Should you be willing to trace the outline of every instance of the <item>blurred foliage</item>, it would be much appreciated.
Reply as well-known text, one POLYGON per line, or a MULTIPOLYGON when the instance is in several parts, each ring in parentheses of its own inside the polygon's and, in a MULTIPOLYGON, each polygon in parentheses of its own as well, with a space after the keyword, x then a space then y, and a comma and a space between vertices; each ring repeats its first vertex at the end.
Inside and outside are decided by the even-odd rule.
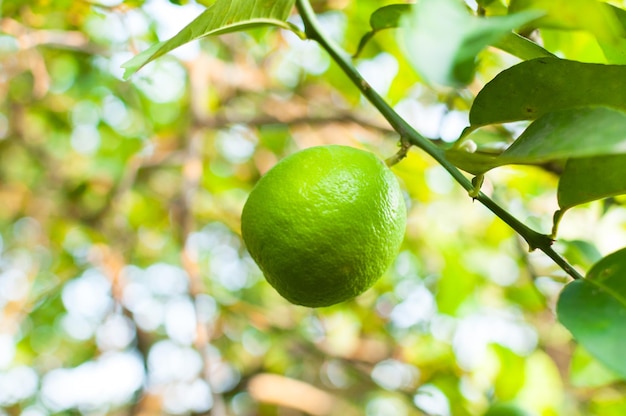
MULTIPOLYGON (((339 143, 370 149, 384 158, 396 152, 397 137, 317 45, 284 31, 262 29, 194 42, 145 67, 129 81, 123 81, 121 64, 150 44, 173 35, 204 9, 193 1, 2 1, 0 7, 0 410, 7 415, 89 414, 336 415, 625 415, 626 385, 572 342, 570 334, 554 320, 555 301, 566 280, 564 274, 539 253, 527 253, 522 241, 504 224, 458 189, 445 172, 416 150, 394 168, 405 191, 410 213, 405 242, 392 269, 374 288, 355 300, 319 311, 290 305, 270 288, 246 252, 239 237, 239 215, 246 197, 258 177, 282 157, 309 145, 339 143)), ((468 122, 469 103, 485 82, 518 60, 492 49, 482 54, 476 80, 461 92, 426 87, 410 69, 391 31, 381 31, 366 45, 356 65, 376 89, 425 135, 453 141, 468 122)), ((561 223, 559 247, 578 266, 586 268, 599 257, 626 245, 626 211, 618 198, 607 206, 597 202, 574 208, 561 223)), ((505 168, 490 173, 484 187, 520 219, 548 233, 557 204, 555 176, 547 168, 505 168)), ((332 0, 313 3, 325 28, 348 50, 355 52, 375 9, 393 2, 332 0)), ((556 28, 548 32, 545 42, 566 58, 596 63, 603 53, 593 39, 556 28)), ((507 126, 492 132, 497 141, 510 140, 517 126, 507 126)), ((487 13, 499 13, 506 5, 501 1, 480 1, 487 13)))

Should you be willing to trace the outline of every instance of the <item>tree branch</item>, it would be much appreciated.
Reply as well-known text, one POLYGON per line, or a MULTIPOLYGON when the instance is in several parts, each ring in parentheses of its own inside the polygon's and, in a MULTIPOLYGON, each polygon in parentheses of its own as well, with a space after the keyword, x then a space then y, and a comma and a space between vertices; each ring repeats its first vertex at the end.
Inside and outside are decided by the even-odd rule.
POLYGON ((444 151, 420 134, 401 117, 395 111, 369 84, 360 74, 352 64, 349 55, 325 35, 308 0, 296 0, 296 7, 303 21, 305 33, 309 39, 317 41, 329 54, 353 83, 361 92, 377 109, 400 135, 412 144, 425 152, 438 162, 466 191, 506 223, 526 240, 531 250, 540 249, 575 280, 583 277, 573 267, 552 248, 552 240, 549 236, 540 233, 530 228, 517 219, 482 192, 476 190, 470 180, 458 169, 446 159, 444 151))
POLYGON ((93 44, 84 33, 77 31, 49 30, 43 29, 39 30, 30 28, 13 19, 5 17, 0 19, 0 31, 14 37, 22 50, 33 48, 40 46, 53 46, 68 49, 81 51, 92 54, 101 54, 106 51, 97 45, 93 44))

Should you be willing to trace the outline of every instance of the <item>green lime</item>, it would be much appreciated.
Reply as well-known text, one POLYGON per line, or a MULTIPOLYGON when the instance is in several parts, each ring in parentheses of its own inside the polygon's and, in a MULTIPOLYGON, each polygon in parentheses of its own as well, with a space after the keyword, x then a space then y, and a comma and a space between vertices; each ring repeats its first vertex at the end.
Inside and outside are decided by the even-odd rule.
POLYGON ((292 303, 312 307, 329 306, 357 296, 372 286, 388 268, 398 252, 405 231, 406 217, 405 203, 397 179, 388 167, 372 153, 346 146, 330 145, 309 148, 291 155, 278 163, 260 179, 249 196, 242 213, 242 235, 251 256, 257 263, 268 281, 281 295, 292 303))

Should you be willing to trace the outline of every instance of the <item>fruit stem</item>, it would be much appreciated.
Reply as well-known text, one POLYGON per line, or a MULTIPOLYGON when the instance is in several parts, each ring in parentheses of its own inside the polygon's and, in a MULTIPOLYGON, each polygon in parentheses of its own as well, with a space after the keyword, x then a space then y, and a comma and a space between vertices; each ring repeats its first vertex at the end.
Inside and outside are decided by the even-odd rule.
POLYGON ((402 136, 399 144, 400 148, 393 156, 386 159, 385 162, 388 167, 390 167, 398 163, 402 160, 407 157, 407 154, 412 144, 410 141, 403 137, 402 136))
POLYGON ((400 116, 371 86, 361 75, 351 63, 351 57, 331 39, 325 35, 308 0, 296 0, 296 7, 303 21, 305 33, 308 39, 318 42, 326 51, 353 83, 370 102, 385 118, 402 139, 418 147, 428 154, 445 169, 471 195, 523 237, 529 245, 530 250, 539 249, 547 255, 559 266, 574 279, 583 278, 571 265, 552 248, 553 241, 549 236, 540 233, 530 228, 513 216, 485 194, 477 190, 468 178, 458 169, 446 159, 444 151, 419 133, 400 116))

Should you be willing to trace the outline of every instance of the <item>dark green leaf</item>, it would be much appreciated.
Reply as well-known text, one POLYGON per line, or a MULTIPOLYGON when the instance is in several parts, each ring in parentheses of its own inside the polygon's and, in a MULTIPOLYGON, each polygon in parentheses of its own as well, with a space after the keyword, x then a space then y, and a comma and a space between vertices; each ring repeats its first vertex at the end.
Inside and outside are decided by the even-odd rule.
POLYGON ((531 161, 535 163, 567 158, 592 156, 626 152, 626 112, 620 111, 605 107, 591 107, 557 111, 546 114, 531 124, 524 132, 502 155, 505 158, 531 161))
POLYGON ((403 20, 403 24, 407 29, 403 39, 407 57, 417 71, 428 82, 458 87, 468 83, 473 79, 476 57, 479 52, 489 45, 497 41, 512 30, 540 16, 541 12, 527 12, 502 16, 484 18, 471 15, 463 3, 457 0, 422 0, 416 4, 412 13, 403 20))
POLYGON ((604 107, 591 107, 564 110, 546 114, 534 121, 514 143, 499 156, 487 155, 479 153, 469 153, 458 150, 448 150, 447 155, 449 160, 462 169, 474 174, 481 174, 495 167, 510 164, 538 164, 550 161, 626 153, 626 112, 604 107))
POLYGON ((122 65, 125 69, 124 78, 128 78, 148 63, 184 44, 206 36, 246 30, 253 27, 271 25, 290 30, 295 29, 286 20, 293 7, 295 0, 218 0, 172 38, 166 41, 157 44, 144 51, 122 65))
POLYGON ((558 198, 560 209, 567 209, 573 206, 596 200, 626 193, 626 154, 618 154, 598 157, 574 159, 568 161, 559 182, 558 189, 558 198))
POLYGON ((490 124, 535 119, 548 112, 585 106, 600 105, 626 110, 626 100, 623 94, 615 93, 619 91, 626 91, 626 66, 583 63, 555 58, 539 58, 516 65, 502 72, 486 85, 477 96, 470 111, 470 121, 473 126, 480 126, 490 124))
POLYGON ((626 379, 626 360, 624 360, 624 351, 626 351, 626 249, 622 249, 600 260, 589 272, 585 279, 574 281, 567 285, 560 295, 557 307, 558 319, 573 335, 576 340, 593 356, 621 377, 626 379))

